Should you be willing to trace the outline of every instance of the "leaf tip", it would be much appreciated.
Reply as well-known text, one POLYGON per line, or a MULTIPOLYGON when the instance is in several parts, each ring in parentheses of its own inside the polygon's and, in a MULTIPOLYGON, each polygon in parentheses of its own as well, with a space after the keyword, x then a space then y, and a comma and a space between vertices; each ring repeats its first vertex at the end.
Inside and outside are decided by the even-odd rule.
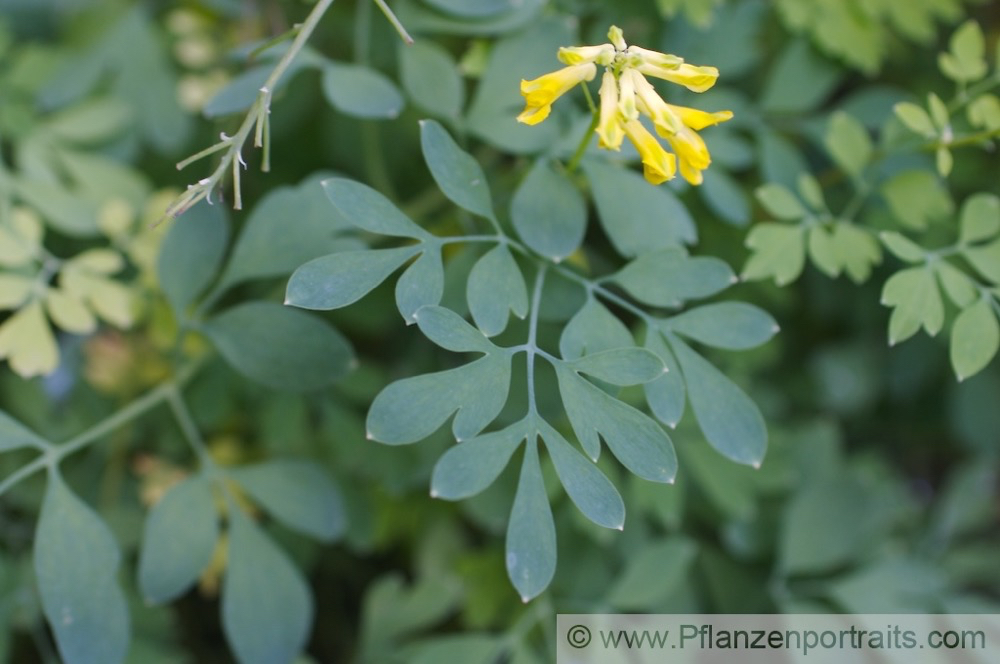
POLYGON ((432 487, 430 490, 429 494, 432 499, 438 499, 440 495, 437 491, 437 490, 432 487))
POLYGON ((775 334, 779 333, 781 330, 780 326, 776 322, 772 327, 772 333, 775 334))
POLYGON ((366 431, 365 435, 365 439, 369 441, 374 441, 375 439, 373 435, 372 435, 370 431, 366 431))

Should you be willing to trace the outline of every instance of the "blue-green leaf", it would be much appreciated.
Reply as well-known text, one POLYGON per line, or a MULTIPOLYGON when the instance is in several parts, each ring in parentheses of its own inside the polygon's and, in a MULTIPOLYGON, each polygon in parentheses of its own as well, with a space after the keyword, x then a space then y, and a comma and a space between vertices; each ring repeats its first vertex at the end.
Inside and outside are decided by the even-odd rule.
POLYGON ((404 247, 370 250, 339 252, 311 260, 298 268, 290 277, 286 292, 286 304, 302 308, 324 310, 340 308, 358 301, 378 285, 420 250, 419 244, 404 247))
POLYGON ((425 250, 404 272, 397 281, 395 291, 397 307, 407 324, 416 323, 416 313, 421 307, 439 304, 444 291, 444 271, 439 246, 426 246, 425 250))
POLYGON ((447 13, 466 18, 480 19, 510 11, 521 4, 516 0, 428 0, 428 4, 447 13))
POLYGON ((559 344, 561 358, 573 360, 585 355, 615 348, 634 346, 634 339, 627 327, 595 298, 589 298, 564 328, 559 344))
POLYGON ((473 327, 460 316, 451 310, 440 306, 427 306, 420 309, 415 316, 418 325, 425 336, 438 346, 454 352, 480 352, 489 353, 498 349, 480 331, 473 327))
POLYGON ((686 383, 687 393, 699 425, 710 444, 723 455, 737 462, 758 467, 762 461, 767 447, 767 431, 763 417, 755 404, 744 392, 716 368, 674 336, 670 334, 669 339, 671 347, 680 365, 686 383))
POLYGON ((459 500, 476 495, 493 483, 507 465, 514 452, 528 434, 527 422, 523 420, 502 430, 480 435, 449 448, 436 464, 433 473, 431 484, 431 497, 449 500, 459 500))
POLYGON ((3 452, 27 446, 42 448, 47 445, 47 441, 12 418, 4 412, 0 410, 0 452, 3 452))
POLYGON ((614 280, 640 301, 655 306, 676 306, 688 299, 708 297, 730 286, 737 280, 731 269, 722 259, 707 257, 690 257, 681 249, 665 249, 643 254, 626 265, 613 276, 614 280))
POLYGON ((486 218, 494 218, 494 214, 488 184, 481 167, 474 158, 459 147, 445 129, 438 123, 432 120, 422 120, 420 124, 421 142, 424 158, 435 180, 443 193, 451 200, 462 208, 486 218))
POLYGON ((651 187, 642 176, 635 172, 598 159, 586 159, 581 163, 591 185, 592 193, 602 227, 619 254, 629 258, 651 251, 668 247, 694 243, 697 239, 697 231, 691 215, 671 190, 664 187, 651 187))
POLYGON ((416 105, 436 116, 452 120, 457 119, 460 114, 464 98, 464 85, 457 65, 447 50, 428 40, 419 40, 400 51, 400 75, 402 83, 407 93, 416 105))
POLYGON ((756 306, 740 302, 722 302, 709 304, 694 308, 668 319, 664 323, 664 329, 684 335, 701 343, 715 347, 736 350, 749 349, 763 344, 779 331, 778 325, 768 313, 756 306))
POLYGON ((587 219, 585 202, 573 183, 562 173, 555 170, 547 159, 540 159, 535 164, 516 191, 511 202, 510 214, 514 227, 519 235, 530 248, 549 259, 559 262, 577 250, 584 237, 587 219))
POLYGON ((328 62, 322 68, 322 90, 328 102, 340 112, 360 118, 391 119, 398 116, 404 105, 403 97, 392 81, 378 71, 363 65, 328 62))
POLYGON ((269 514, 294 530, 323 541, 332 541, 342 533, 346 524, 343 502, 340 493, 327 473, 315 463, 292 459, 274 459, 256 465, 234 468, 228 472, 269 514))
POLYGON ((604 527, 620 530, 624 529, 625 511, 624 503, 618 491, 606 476, 589 460, 567 442, 565 438, 543 420, 538 420, 539 431, 561 482, 570 498, 585 516, 595 523, 604 527))
POLYGON ((481 257, 473 267, 469 275, 467 285, 467 299, 470 312, 476 324, 483 333, 491 337, 501 332, 507 327, 508 311, 523 319, 528 313, 528 295, 524 277, 506 245, 499 244, 481 257))
POLYGON ((600 452, 599 436, 603 438, 614 455, 625 467, 638 476, 651 481, 670 483, 675 477, 677 465, 676 456, 670 439, 657 423, 633 407, 610 396, 572 371, 557 367, 558 383, 564 406, 575 434, 588 455, 596 461, 600 452))
POLYGON ((726 172, 716 168, 705 171, 703 184, 698 189, 701 197, 709 208, 727 223, 738 226, 744 226, 749 223, 751 216, 751 201, 743 186, 726 172))
POLYGON ((376 234, 421 239, 426 238, 429 234, 410 219, 382 194, 365 184, 345 178, 330 178, 323 181, 322 185, 328 199, 344 220, 363 230, 376 234))
POLYGON ((468 439, 480 433, 499 413, 506 402, 510 380, 510 358, 502 354, 492 354, 468 364, 449 370, 402 379, 389 385, 376 396, 368 412, 367 421, 368 437, 387 444, 405 444, 419 441, 437 430, 446 419, 458 410, 452 429, 456 440, 468 439))
POLYGON ((526 446, 517 490, 508 525, 506 544, 506 565, 511 581, 525 602, 537 596, 548 586, 555 572, 557 556, 555 527, 540 468, 536 440, 531 440, 526 446))
POLYGON ((300 654, 306 643, 313 618, 313 600, 301 573, 281 550, 240 510, 231 505, 229 518, 227 567, 222 592, 222 622, 227 641, 241 664, 272 664, 278 662, 290 663, 300 654))
POLYGON ((288 275, 305 262, 334 252, 348 242, 337 237, 338 232, 353 228, 331 205, 317 179, 310 178, 296 187, 279 187, 269 192, 254 206, 239 235, 220 281, 228 287, 249 279, 288 275))
POLYGON ((246 377, 275 389, 295 391, 309 391, 328 386, 347 373, 354 362, 353 353, 347 340, 334 328, 317 317, 295 309, 268 302, 250 301, 233 307, 208 320, 202 328, 228 363, 246 377))
POLYGON ((667 370, 657 355, 645 349, 634 347, 624 347, 585 355, 573 361, 570 365, 573 370, 587 374, 604 381, 618 386, 643 384, 651 381, 663 374, 667 370))
POLYGON ((195 582, 211 560, 219 533, 218 517, 210 483, 202 476, 195 474, 173 487, 155 504, 146 520, 140 552, 138 579, 144 599, 151 604, 167 603, 186 592, 195 582))
POLYGON ((47 620, 54 634, 61 658, 68 664, 116 664, 124 661, 129 645, 129 615, 124 596, 115 579, 120 560, 119 550, 109 529, 94 512, 69 490, 57 473, 50 473, 34 540, 34 564, 42 606, 47 620))
POLYGON ((676 427, 684 412, 686 390, 683 375, 675 358, 664 342, 661 333, 651 329, 647 334, 644 346, 658 356, 668 371, 649 383, 642 384, 646 399, 651 411, 656 418, 672 428, 676 427))
POLYGON ((182 320, 186 309, 207 285, 218 270, 226 249, 229 235, 227 219, 222 207, 199 204, 180 217, 173 220, 161 247, 157 262, 157 273, 160 285, 177 318, 182 320))

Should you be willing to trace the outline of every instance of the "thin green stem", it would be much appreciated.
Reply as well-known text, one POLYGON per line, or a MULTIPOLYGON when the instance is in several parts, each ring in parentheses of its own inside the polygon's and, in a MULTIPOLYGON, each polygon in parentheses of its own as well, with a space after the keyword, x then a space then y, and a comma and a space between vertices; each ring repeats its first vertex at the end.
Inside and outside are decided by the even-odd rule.
POLYGON ((591 121, 581 140, 566 167, 567 172, 574 172, 578 166, 588 147, 599 122, 599 114, 595 111, 592 116, 591 121))
POLYGON ((29 477, 39 471, 50 466, 51 460, 49 454, 42 454, 20 468, 3 480, 0 484, 0 495, 2 495, 8 490, 23 480, 29 477))
POLYGON ((548 263, 542 262, 539 266, 534 285, 531 304, 528 339, 526 343, 527 356, 526 354, 528 402, 529 414, 534 417, 538 414, 535 394, 534 365, 535 357, 538 351, 537 344, 537 338, 538 318, 543 287, 548 263))
POLYGON ((214 468, 214 463, 210 455, 206 444, 184 400, 178 385, 171 382, 167 397, 167 402, 178 424, 185 439, 205 468, 214 468))
POLYGON ((402 40, 408 45, 412 44, 414 41, 396 16, 383 0, 374 0, 377 5, 394 28, 402 40))

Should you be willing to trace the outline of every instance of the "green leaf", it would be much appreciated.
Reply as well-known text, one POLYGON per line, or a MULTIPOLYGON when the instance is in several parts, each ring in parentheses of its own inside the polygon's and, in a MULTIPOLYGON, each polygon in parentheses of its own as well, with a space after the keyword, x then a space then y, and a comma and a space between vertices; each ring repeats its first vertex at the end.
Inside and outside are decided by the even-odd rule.
POLYGON ((420 309, 416 317, 418 325, 425 336, 437 345, 453 352, 477 352, 490 353, 499 350, 480 331, 470 325, 459 315, 453 311, 444 307, 436 306, 427 306, 420 309))
POLYGON ((1000 199, 995 195, 987 193, 978 193, 967 199, 963 205, 961 213, 959 243, 963 245, 967 245, 990 239, 1000 233, 1000 199))
POLYGON ((42 449, 48 445, 47 441, 2 411, 0 411, 0 453, 28 446, 42 449))
POLYGON ((668 339, 683 373, 691 405, 701 429, 709 443, 721 454, 738 463, 759 467, 763 460, 767 445, 767 431, 763 417, 755 404, 742 390, 716 368, 671 334, 668 339))
POLYGON ((227 641, 241 664, 269 664, 275 662, 292 662, 305 647, 313 619, 313 600, 302 575, 283 552, 249 519, 230 502, 226 571, 222 591, 222 622, 227 641))
POLYGON ((52 182, 22 178, 11 178, 10 182, 13 186, 17 196, 34 208, 41 214, 52 228, 72 237, 84 238, 98 235, 97 216, 98 208, 96 204, 67 189, 63 185, 52 182))
POLYGON ((807 212, 798 199, 791 191, 782 185, 774 183, 769 183, 756 188, 755 195, 758 200, 771 215, 783 220, 797 220, 806 216, 807 212))
POLYGON ((111 97, 86 100, 72 105, 52 115, 44 122, 44 131, 55 140, 78 144, 95 144, 111 140, 125 131, 131 122, 132 111, 130 107, 119 99, 111 97))
POLYGON ((301 311, 269 302, 251 301, 230 308, 208 320, 204 326, 204 331, 228 363, 246 377, 274 389, 294 391, 312 391, 328 386, 347 373, 355 361, 348 341, 334 328, 318 318, 301 311))
POLYGON ((591 191, 602 227, 619 254, 630 258, 649 251, 694 243, 697 239, 696 227, 690 213, 670 189, 663 187, 651 187, 640 174, 599 159, 584 159, 581 166, 591 185, 591 191))
POLYGON ((449 448, 441 457, 435 465, 431 482, 431 497, 449 500, 461 500, 478 494, 492 484, 504 469, 517 448, 528 434, 527 422, 523 420, 499 431, 479 435, 449 448))
POLYGON ((383 443, 396 445, 416 442, 436 431, 455 411, 459 411, 453 423, 452 430, 455 438, 460 441, 477 435, 494 420, 507 401, 510 379, 510 357, 504 354, 494 353, 457 368, 403 379, 390 384, 375 397, 367 416, 368 437, 383 443))
POLYGON ((419 245, 396 248, 339 252, 311 260, 298 268, 289 279, 286 294, 286 304, 307 309, 329 310, 346 306, 359 300, 385 280, 389 275, 420 251, 419 245))
POLYGON ((400 51, 400 75, 403 86, 410 98, 420 107, 431 114, 442 118, 456 120, 460 115, 464 99, 464 85, 457 66, 450 54, 432 41, 419 40, 400 51))
POLYGON ((865 127, 853 117, 842 111, 838 111, 833 114, 824 139, 824 144, 835 163, 847 173, 855 178, 859 177, 871 159, 873 152, 873 147, 871 139, 865 127))
POLYGON ((883 184, 881 190, 897 220, 906 227, 921 230, 927 227, 928 223, 949 218, 953 212, 954 207, 951 197, 939 178, 929 171, 923 170, 913 170, 901 172, 883 184))
POLYGON ((843 266, 834 241, 833 235, 823 224, 816 224, 809 229, 807 243, 809 256, 816 267, 829 277, 836 278, 841 272, 843 266))
POLYGON ((139 559, 138 580, 145 601, 151 604, 161 604, 169 602, 186 592, 198 579, 210 562, 219 536, 219 524, 215 501, 209 481, 201 475, 193 475, 168 490, 154 506, 146 519, 139 559))
POLYGON ((518 487, 508 524, 506 543, 506 565, 511 581, 525 603, 538 595, 549 585, 554 574, 557 560, 555 527, 540 468, 536 441, 532 440, 526 445, 518 487))
POLYGON ((962 381, 984 369, 996 354, 1000 345, 1000 325, 992 308, 992 298, 983 296, 970 306, 964 309, 955 320, 950 343, 950 359, 958 380, 962 381))
POLYGON ((892 108, 895 114, 910 130, 927 138, 934 138, 937 134, 937 129, 928 113, 921 107, 916 104, 909 102, 899 102, 892 108))
POLYGON ((581 512, 590 520, 603 527, 619 530, 624 530, 625 512, 624 503, 618 491, 606 476, 590 461, 565 440, 565 438, 543 420, 538 420, 539 431, 561 482, 568 495, 581 512))
POLYGON ((884 231, 878 235, 882 242, 891 253, 901 260, 911 263, 922 262, 925 258, 926 253, 924 248, 910 240, 906 236, 894 231, 884 231))
POLYGON ((157 262, 157 274, 160 285, 178 320, 186 319, 186 311, 215 275, 223 258, 227 246, 229 233, 227 220, 221 206, 210 206, 200 203, 180 217, 173 220, 161 247, 157 262))
POLYGON ((514 0, 428 0, 428 4, 444 12, 465 18, 479 19, 510 11, 521 3, 514 0))
POLYGON ((504 330, 507 325, 509 311, 522 320, 527 315, 529 306, 527 289, 522 272, 505 244, 499 244, 479 259, 473 267, 468 277, 466 293, 470 313, 480 330, 489 337, 495 336, 504 330))
POLYGON ((1000 238, 986 245, 978 247, 963 249, 962 254, 973 266, 982 275, 996 284, 1000 284, 1000 238))
POLYGON ((128 650, 130 633, 128 608, 116 578, 121 556, 116 543, 106 524, 86 505, 70 491, 56 472, 51 471, 40 513, 34 543, 34 566, 43 611, 52 630, 62 659, 68 664, 116 664, 124 661, 128 650))
POLYGON ((374 119, 391 119, 398 116, 404 105, 403 97, 393 82, 378 71, 364 65, 327 62, 322 69, 322 90, 328 102, 340 112, 356 117, 374 119))
POLYGON ((950 113, 944 101, 936 94, 932 92, 928 94, 928 108, 930 112, 931 119, 938 128, 942 130, 946 129, 950 123, 950 113))
POLYGON ((697 188, 702 199, 711 210, 726 222, 738 226, 744 226, 748 224, 751 218, 751 201, 743 186, 724 171, 717 169, 710 169, 704 173, 703 185, 697 188))
POLYGON ((890 318, 888 337, 890 346, 905 340, 915 334, 922 325, 929 335, 934 336, 941 330, 944 322, 944 309, 933 271, 924 267, 914 267, 897 272, 887 280, 882 290, 881 303, 886 306, 895 307, 890 318))
POLYGON ((424 158, 434 179, 444 194, 457 205, 475 214, 493 220, 494 215, 488 183, 481 167, 475 159, 459 147, 445 129, 438 123, 432 120, 420 120, 421 144, 424 158))
POLYGON ((346 523, 343 501, 337 488, 327 473, 314 462, 283 458, 231 469, 227 472, 234 479, 272 516, 296 531, 325 542, 332 541, 343 533, 346 523))
POLYGON ((974 127, 992 132, 1000 131, 1000 98, 992 94, 986 93, 974 98, 969 104, 967 110, 967 117, 971 125, 974 127))
POLYGON ((783 574, 790 575, 802 573, 813 574, 829 572, 862 556, 878 532, 880 524, 873 517, 871 502, 874 497, 856 478, 845 473, 839 473, 807 484, 790 500, 785 511, 779 545, 779 564, 783 574))
POLYGON ((809 171, 809 166, 797 145, 781 134, 766 128, 759 128, 756 133, 758 145, 758 158, 761 175, 765 181, 778 183, 790 188, 795 186, 798 178, 809 171))
POLYGON ((570 363, 570 367, 575 371, 584 373, 609 383, 621 386, 642 384, 654 380, 667 370, 658 356, 649 350, 633 347, 606 350, 585 355, 570 363))
MULTIPOLYGON (((346 242, 337 238, 337 233, 352 227, 337 212, 331 213, 330 203, 318 181, 311 178, 295 187, 279 187, 269 192, 254 206, 235 243, 220 283, 228 287, 249 279, 283 276, 290 274, 303 263, 334 252, 346 242)), ((416 229, 416 237, 422 230, 416 229)))
POLYGON ((867 280, 871 273, 872 267, 881 262, 882 255, 879 243, 869 231, 858 227, 855 223, 839 221, 834 226, 832 236, 833 247, 839 263, 844 267, 847 274, 856 283, 862 283, 867 280))
POLYGON ((427 246, 421 254, 404 272, 397 281, 395 292, 397 307, 407 324, 416 323, 416 313, 421 307, 439 304, 444 291, 444 270, 439 246, 427 246))
POLYGON ((827 210, 821 186, 815 177, 809 173, 804 172, 799 174, 796 180, 796 187, 801 197, 816 212, 827 210))
POLYGON ((710 257, 689 257, 682 249, 665 249, 643 254, 626 265, 611 278, 637 299, 647 304, 664 307, 677 306, 686 300, 711 296, 727 288, 737 281, 730 267, 721 259, 710 257))
POLYGON ((620 320, 598 301, 593 298, 589 298, 570 320, 564 329, 559 342, 560 355, 564 359, 573 360, 585 355, 615 348, 634 346, 633 336, 620 320))
POLYGON ((801 226, 775 223, 762 223, 756 225, 747 236, 746 244, 753 252, 744 267, 740 278, 746 280, 755 280, 773 277, 777 285, 784 286, 797 279, 803 268, 805 257, 805 234, 801 226))
POLYGON ((598 436, 602 437, 616 458, 634 474, 654 482, 671 483, 674 479, 677 467, 676 456, 670 439, 657 423, 636 409, 612 397, 571 370, 557 367, 557 375, 561 397, 574 432, 588 456, 596 461, 600 452, 600 444, 598 436))
POLYGON ((583 239, 587 223, 586 204, 574 184, 562 173, 555 170, 547 159, 539 159, 518 187, 511 202, 510 214, 514 227, 519 235, 530 248, 553 261, 559 262, 577 250, 583 239))
POLYGON ((678 589, 690 573, 697 551, 697 546, 692 540, 678 536, 651 541, 630 555, 624 572, 612 582, 607 600, 616 610, 624 612, 654 611, 678 589))
POLYGON ((399 572, 390 572, 375 579, 365 594, 362 612, 362 644, 366 651, 388 646, 393 651, 398 649, 397 641, 403 636, 434 625, 443 620, 458 607, 462 588, 449 578, 424 577, 407 588, 399 572))
POLYGON ((684 413, 686 390, 684 380, 677 361, 664 342, 662 336, 658 331, 650 330, 646 334, 645 347, 656 354, 669 370, 656 379, 643 385, 644 394, 651 411, 656 418, 674 429, 684 413))
POLYGON ((361 229, 375 234, 423 239, 430 237, 427 232, 412 221, 382 194, 365 184, 345 178, 330 178, 322 181, 322 185, 327 197, 342 218, 361 229))
POLYGON ((736 350, 753 348, 766 342, 780 330, 777 323, 767 312, 753 305, 740 302, 722 302, 709 304, 694 308, 667 319, 662 323, 665 330, 681 334, 703 344, 715 347, 736 350))
POLYGON ((935 161, 937 172, 943 177, 947 177, 951 172, 953 165, 953 156, 950 150, 943 145, 938 147, 935 153, 935 161))
POLYGON ((942 72, 951 79, 961 83, 966 83, 983 78, 987 72, 987 64, 985 58, 985 45, 983 32, 975 20, 971 19, 961 25, 952 36, 950 43, 950 52, 939 54, 938 62, 942 72))
POLYGON ((963 272, 946 261, 934 261, 933 268, 945 292, 955 305, 961 308, 969 307, 978 295, 975 283, 963 272))

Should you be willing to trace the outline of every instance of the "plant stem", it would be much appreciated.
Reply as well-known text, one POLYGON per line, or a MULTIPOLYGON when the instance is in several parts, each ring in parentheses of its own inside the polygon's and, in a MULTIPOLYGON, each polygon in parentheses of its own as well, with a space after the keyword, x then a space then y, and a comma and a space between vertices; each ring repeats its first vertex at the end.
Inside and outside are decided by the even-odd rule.
POLYGON ((532 297, 528 338, 526 345, 526 361, 528 400, 529 414, 534 416, 538 413, 536 403, 534 373, 534 363, 537 350, 537 337, 538 317, 543 285, 548 266, 548 262, 540 262, 534 285, 532 297))
POLYGON ((405 28, 387 5, 384 0, 374 0, 377 5, 392 25, 405 44, 410 45, 415 41, 413 39, 408 33, 405 28))
POLYGON ((176 383, 171 383, 167 396, 167 402, 186 440, 204 467, 209 468, 214 467, 214 463, 208 451, 207 446, 184 400, 179 387, 176 383))
POLYGON ((587 149, 599 122, 599 114, 595 111, 592 115, 592 119, 577 148, 567 165, 565 169, 569 172, 575 171, 587 149))

